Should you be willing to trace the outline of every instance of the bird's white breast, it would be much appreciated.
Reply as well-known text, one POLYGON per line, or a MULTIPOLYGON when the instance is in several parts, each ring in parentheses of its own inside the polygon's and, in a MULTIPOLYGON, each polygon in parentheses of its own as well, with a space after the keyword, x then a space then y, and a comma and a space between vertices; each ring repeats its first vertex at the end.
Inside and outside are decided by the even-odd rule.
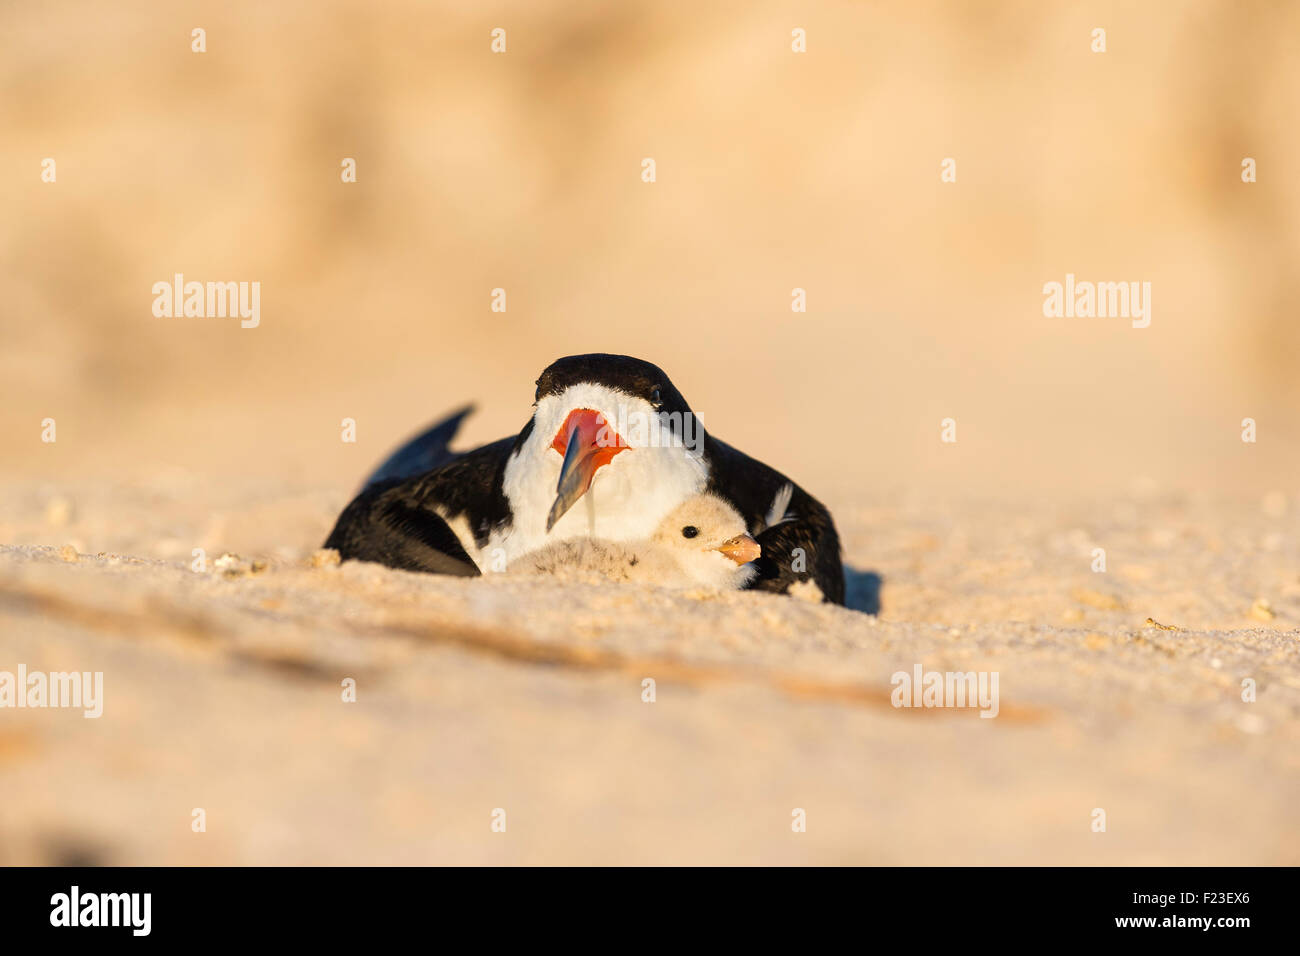
POLYGON ((479 548, 455 527, 467 550, 485 574, 512 559, 558 541, 583 535, 618 541, 647 540, 666 515, 688 497, 702 491, 709 477, 702 461, 664 429, 648 436, 633 429, 623 436, 629 446, 596 472, 590 489, 547 533, 546 518, 555 497, 563 456, 551 446, 557 432, 572 409, 586 408, 600 412, 614 428, 636 413, 655 415, 655 409, 643 400, 601 385, 580 384, 538 401, 532 432, 506 465, 503 489, 513 515, 511 527, 493 532, 484 548, 479 548))

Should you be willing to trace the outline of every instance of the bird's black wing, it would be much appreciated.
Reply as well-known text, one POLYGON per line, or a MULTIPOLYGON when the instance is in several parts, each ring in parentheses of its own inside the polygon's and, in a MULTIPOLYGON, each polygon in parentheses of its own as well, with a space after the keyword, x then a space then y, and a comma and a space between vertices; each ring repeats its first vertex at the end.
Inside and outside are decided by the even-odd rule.
POLYGON ((449 446, 464 419, 474 410, 474 405, 467 405, 426 429, 406 442, 390 455, 364 482, 363 488, 397 479, 403 479, 422 475, 453 460, 458 454, 450 451, 449 446))
POLYGON ((777 471, 709 435, 705 447, 710 470, 709 491, 731 502, 741 514, 762 548, 762 556, 754 562, 759 573, 749 588, 785 593, 793 583, 811 578, 817 585, 826 601, 843 605, 845 588, 838 534, 829 511, 818 501, 777 471), (793 485, 786 520, 767 528, 768 511, 779 490, 787 483, 793 485))
POLYGON ((342 512, 324 547, 337 549, 342 559, 372 561, 399 569, 464 576, 478 576, 479 570, 446 519, 464 517, 478 545, 483 547, 492 531, 510 520, 510 512, 502 490, 505 463, 517 441, 508 437, 459 456, 444 465, 412 478, 392 478, 368 485, 342 512))

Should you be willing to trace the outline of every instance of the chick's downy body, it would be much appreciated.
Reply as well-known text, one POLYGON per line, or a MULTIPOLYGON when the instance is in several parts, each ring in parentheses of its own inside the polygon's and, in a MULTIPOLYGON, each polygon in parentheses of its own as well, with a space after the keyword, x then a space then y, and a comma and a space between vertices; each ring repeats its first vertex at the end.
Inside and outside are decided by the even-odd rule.
POLYGON ((669 588, 705 587, 721 590, 740 589, 748 585, 758 571, 750 562, 759 557, 762 549, 747 533, 743 517, 722 499, 710 494, 700 494, 687 499, 659 523, 650 539, 637 542, 619 542, 596 538, 571 538, 543 547, 511 562, 509 573, 542 574, 574 579, 595 579, 642 583, 669 588))

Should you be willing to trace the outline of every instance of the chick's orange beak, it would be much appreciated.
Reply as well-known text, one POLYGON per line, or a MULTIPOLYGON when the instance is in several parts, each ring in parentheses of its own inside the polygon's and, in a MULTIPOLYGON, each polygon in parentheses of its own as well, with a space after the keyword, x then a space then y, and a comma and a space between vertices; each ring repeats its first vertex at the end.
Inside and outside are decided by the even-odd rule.
POLYGON ((723 554, 739 565, 743 565, 760 557, 762 552, 761 547, 755 539, 747 534, 741 534, 725 542, 715 550, 723 554))
POLYGON ((571 411, 555 435, 551 447, 564 456, 557 488, 557 495, 547 519, 547 531, 588 491, 596 470, 607 464, 620 452, 629 447, 602 414, 590 409, 576 409, 571 411))

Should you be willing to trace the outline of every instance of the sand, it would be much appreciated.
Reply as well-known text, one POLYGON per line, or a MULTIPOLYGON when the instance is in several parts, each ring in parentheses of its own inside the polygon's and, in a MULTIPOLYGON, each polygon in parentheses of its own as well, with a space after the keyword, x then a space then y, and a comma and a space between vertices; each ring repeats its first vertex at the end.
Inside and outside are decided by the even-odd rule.
POLYGON ((254 486, 177 476, 139 488, 7 488, 0 549, 0 669, 103 671, 104 714, 96 720, 62 709, 0 711, 0 863, 214 864, 485 863, 1276 864, 1300 862, 1295 806, 1300 793, 1300 591, 1296 500, 1198 500, 1150 491, 1103 503, 881 501, 835 503, 859 608, 879 603, 878 615, 764 594, 665 591, 498 576, 463 581, 312 557, 345 495, 334 489, 254 486), (992 720, 971 709, 893 708, 891 674, 924 670, 998 672, 1001 708, 992 720), (205 547, 209 564, 237 544, 239 557, 203 574, 190 570, 192 547, 205 547), (1092 572, 1094 547, 1106 547, 1107 571, 1092 572), (1256 681, 1256 702, 1241 701, 1244 677, 1256 681), (1106 831, 1093 832, 1094 809, 1106 811, 1106 831), (205 811, 205 832, 191 829, 196 807, 205 811), (805 811, 806 832, 792 831, 795 810, 805 811), (345 679, 355 680, 355 702, 343 701, 345 679), (494 811, 504 811, 505 832, 493 831, 494 811))

